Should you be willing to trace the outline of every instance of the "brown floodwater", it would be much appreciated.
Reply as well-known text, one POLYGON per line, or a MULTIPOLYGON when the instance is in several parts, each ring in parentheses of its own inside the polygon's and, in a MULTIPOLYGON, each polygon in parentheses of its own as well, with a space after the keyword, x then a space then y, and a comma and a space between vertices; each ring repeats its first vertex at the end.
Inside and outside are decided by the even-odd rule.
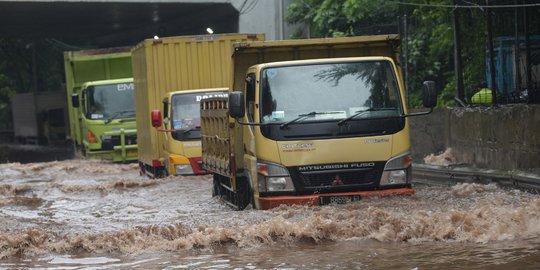
POLYGON ((0 164, 0 269, 306 269, 540 269, 540 195, 517 190, 501 188, 495 185, 463 184, 452 186, 436 186, 416 185, 416 194, 408 197, 374 198, 348 204, 319 207, 284 206, 266 211, 253 210, 233 211, 211 195, 211 176, 170 177, 154 180, 139 176, 136 163, 126 165, 84 160, 69 160, 56 162, 21 164, 17 163, 0 164))

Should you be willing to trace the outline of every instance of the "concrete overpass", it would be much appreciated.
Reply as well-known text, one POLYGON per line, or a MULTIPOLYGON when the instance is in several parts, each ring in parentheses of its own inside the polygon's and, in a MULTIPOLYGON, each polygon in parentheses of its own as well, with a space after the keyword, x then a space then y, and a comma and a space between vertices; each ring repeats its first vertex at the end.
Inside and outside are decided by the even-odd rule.
POLYGON ((292 30, 284 22, 286 7, 291 0, 148 0, 116 0, 110 1, 98 0, 0 0, 0 37, 33 38, 41 39, 46 38, 56 39, 70 45, 85 47, 91 46, 106 47, 132 45, 146 38, 150 38, 155 35, 164 36, 206 34, 206 28, 211 27, 215 33, 252 32, 262 32, 266 34, 267 39, 280 39, 287 38, 292 30))

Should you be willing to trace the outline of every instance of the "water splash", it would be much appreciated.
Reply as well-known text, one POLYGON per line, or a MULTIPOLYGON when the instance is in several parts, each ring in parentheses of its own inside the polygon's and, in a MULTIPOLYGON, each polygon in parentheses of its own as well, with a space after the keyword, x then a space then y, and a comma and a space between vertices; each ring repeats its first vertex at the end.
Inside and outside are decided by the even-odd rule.
POLYGON ((514 190, 501 189, 495 185, 459 184, 451 188, 422 186, 416 188, 415 196, 365 199, 351 204, 319 207, 284 206, 267 211, 232 211, 211 196, 211 176, 170 177, 155 180, 139 177, 135 166, 95 162, 67 161, 44 164, 0 164, 0 171, 19 171, 3 181, 10 183, 0 185, 0 222, 4 225, 0 229, 0 259, 16 256, 30 257, 47 254, 130 254, 172 252, 180 250, 201 250, 229 246, 242 248, 265 247, 277 245, 289 246, 304 243, 340 242, 354 240, 390 243, 477 243, 534 238, 540 236, 540 198, 536 195, 514 190))
POLYGON ((217 245, 232 244, 241 247, 253 247, 277 243, 292 244, 301 241, 319 242, 328 240, 333 241, 343 241, 353 239, 372 239, 383 242, 431 242, 435 241, 474 242, 484 243, 491 241, 527 238, 540 235, 540 199, 535 199, 517 208, 496 204, 492 200, 479 202, 466 209, 452 209, 442 212, 437 212, 422 210, 411 212, 398 207, 380 207, 358 204, 346 206, 331 206, 319 208, 284 207, 274 212, 274 216, 266 221, 256 224, 216 227, 209 223, 207 227, 191 228, 180 223, 173 225, 154 225, 101 234, 74 234, 53 233, 34 229, 0 234, 0 258, 17 255, 33 255, 51 252, 66 253, 88 252, 93 253, 136 253, 152 251, 169 251, 189 249, 211 248, 217 245))
POLYGON ((428 156, 424 157, 424 163, 430 165, 447 166, 458 163, 457 162, 457 160, 453 151, 452 148, 447 148, 445 151, 437 155, 433 154, 429 154, 428 156))

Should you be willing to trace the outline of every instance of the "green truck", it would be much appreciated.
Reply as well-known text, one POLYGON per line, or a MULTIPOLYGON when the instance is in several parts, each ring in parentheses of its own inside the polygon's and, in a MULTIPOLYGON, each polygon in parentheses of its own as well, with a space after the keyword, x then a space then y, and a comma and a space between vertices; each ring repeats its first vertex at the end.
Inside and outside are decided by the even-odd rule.
POLYGON ((70 137, 76 151, 89 158, 107 159, 117 162, 137 161, 137 137, 135 115, 134 86, 132 75, 131 56, 130 47, 114 48, 65 52, 64 56, 70 132, 70 137))

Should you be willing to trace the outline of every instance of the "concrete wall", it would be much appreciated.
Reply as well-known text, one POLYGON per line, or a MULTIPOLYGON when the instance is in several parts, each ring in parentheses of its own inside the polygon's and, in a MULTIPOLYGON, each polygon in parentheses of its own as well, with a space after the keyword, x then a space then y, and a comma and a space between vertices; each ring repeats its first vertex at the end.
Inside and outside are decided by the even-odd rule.
POLYGON ((287 7, 293 0, 251 0, 247 1, 243 0, 230 0, 232 5, 239 11, 239 33, 265 33, 266 37, 266 40, 279 40, 288 39, 298 26, 289 25, 284 21, 287 14, 287 7))
POLYGON ((456 163, 465 163, 473 165, 479 168, 489 168, 506 170, 540 168, 540 105, 507 105, 496 108, 485 107, 469 108, 438 109, 430 115, 409 118, 411 130, 411 139, 414 162, 423 162, 423 157, 432 153, 437 154, 448 148, 452 148, 456 163))
MULTIPOLYGON (((288 39, 299 27, 303 27, 303 25, 291 25, 287 23, 285 19, 287 14, 287 10, 292 0, 153 0, 160 2, 166 2, 205 3, 230 3, 239 12, 238 31, 240 33, 264 33, 266 37, 266 40, 279 40, 288 39)), ((149 0, 140 0, 144 2, 149 0)))
POLYGON ((416 162, 422 163, 425 156, 429 154, 437 154, 443 152, 447 147, 447 143, 446 139, 447 135, 447 117, 448 111, 444 109, 436 109, 433 113, 424 116, 408 117, 410 127, 411 143, 413 160, 416 162))

